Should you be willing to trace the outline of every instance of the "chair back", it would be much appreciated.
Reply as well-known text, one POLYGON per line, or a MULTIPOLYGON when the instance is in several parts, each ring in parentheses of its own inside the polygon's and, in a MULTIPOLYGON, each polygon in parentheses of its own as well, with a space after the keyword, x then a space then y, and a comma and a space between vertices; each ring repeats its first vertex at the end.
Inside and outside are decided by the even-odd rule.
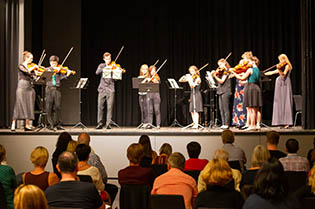
POLYGON ((185 209, 185 204, 184 199, 182 195, 151 195, 150 200, 151 205, 151 209, 185 209))
POLYGON ((302 95, 293 95, 293 99, 295 107, 295 110, 298 111, 302 111, 302 95))
POLYGON ((284 174, 287 179, 288 187, 288 192, 291 193, 296 191, 303 186, 307 185, 307 172, 301 171, 285 171, 284 174))
POLYGON ((130 184, 126 184, 121 186, 120 192, 120 196, 119 201, 120 209, 150 209, 149 199, 151 191, 151 187, 148 185, 130 184))
POLYGON ((26 172, 22 172, 16 175, 16 177, 17 187, 22 184, 23 184, 23 174, 26 172))
POLYGON ((306 197, 302 199, 302 207, 300 208, 307 209, 314 209, 315 203, 315 197, 306 197))
POLYGON ((4 189, 1 182, 0 183, 0 208, 6 208, 6 196, 4 190, 4 189))
POLYGON ((80 181, 84 182, 88 182, 93 183, 92 177, 89 175, 76 175, 79 177, 80 181))
POLYGON ((234 160, 236 161, 228 161, 228 163, 231 168, 239 170, 241 172, 243 172, 242 166, 239 160, 234 160))
POLYGON ((199 175, 201 171, 199 170, 188 170, 184 171, 184 172, 189 175, 195 179, 196 183, 198 182, 199 175))

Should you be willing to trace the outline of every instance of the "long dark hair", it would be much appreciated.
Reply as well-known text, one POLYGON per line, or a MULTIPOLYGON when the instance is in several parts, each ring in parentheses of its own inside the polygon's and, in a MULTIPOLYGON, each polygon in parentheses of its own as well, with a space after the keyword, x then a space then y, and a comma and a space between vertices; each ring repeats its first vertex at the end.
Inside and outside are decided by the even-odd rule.
POLYGON ((56 145, 56 149, 53 155, 53 157, 57 157, 58 159, 58 157, 62 152, 66 151, 68 143, 72 140, 72 139, 71 135, 67 132, 63 132, 59 135, 56 145))
POLYGON ((144 148, 144 156, 151 158, 152 158, 152 149, 150 139, 148 135, 141 135, 140 139, 139 137, 139 141, 138 143, 142 145, 144 148))

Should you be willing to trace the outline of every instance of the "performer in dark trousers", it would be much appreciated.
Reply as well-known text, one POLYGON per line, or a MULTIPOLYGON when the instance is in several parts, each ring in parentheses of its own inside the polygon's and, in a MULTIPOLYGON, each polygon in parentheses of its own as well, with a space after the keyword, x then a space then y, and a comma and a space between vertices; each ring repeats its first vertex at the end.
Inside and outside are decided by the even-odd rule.
MULTIPOLYGON (((138 92, 139 96, 139 103, 141 115, 141 123, 142 123, 144 127, 148 120, 148 115, 147 98, 147 92, 138 92)), ((140 69, 140 73, 138 77, 139 78, 148 78, 148 66, 147 64, 143 64, 140 69)))

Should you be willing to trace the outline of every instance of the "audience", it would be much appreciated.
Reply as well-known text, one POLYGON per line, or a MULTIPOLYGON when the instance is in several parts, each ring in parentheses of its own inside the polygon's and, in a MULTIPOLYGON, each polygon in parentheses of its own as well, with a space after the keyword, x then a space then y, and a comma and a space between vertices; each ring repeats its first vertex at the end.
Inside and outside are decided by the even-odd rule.
POLYGON ((5 158, 6 154, 6 150, 4 146, 0 144, 0 183, 1 183, 6 197, 6 201, 7 209, 13 209, 14 205, 13 204, 14 191, 17 185, 16 180, 15 172, 14 172, 13 168, 7 165, 2 165, 1 163, 5 158))
POLYGON ((271 157, 274 157, 278 159, 284 157, 288 156, 283 152, 279 150, 278 149, 278 145, 280 137, 280 134, 278 132, 274 131, 268 131, 266 135, 266 140, 267 148, 269 152, 271 157))
POLYGON ((201 178, 204 179, 207 185, 207 189, 198 194, 195 204, 196 208, 200 207, 215 208, 228 208, 241 209, 243 205, 244 201, 240 193, 233 188, 232 189, 227 186, 226 185, 233 180, 232 171, 227 161, 219 158, 220 159, 215 159, 211 160, 205 168, 202 174, 201 178))
POLYGON ((141 135, 141 136, 138 143, 142 145, 144 149, 144 155, 141 161, 140 166, 143 167, 151 167, 152 165, 155 161, 157 157, 157 153, 156 152, 152 150, 150 139, 148 135, 141 135))
POLYGON ((225 149, 229 154, 229 161, 238 161, 240 162, 241 170, 244 170, 245 166, 245 165, 247 161, 245 153, 241 148, 234 146, 234 144, 233 144, 235 140, 234 133, 230 130, 224 130, 221 134, 222 141, 224 145, 223 144, 223 149, 225 149))
POLYGON ((185 164, 185 158, 182 154, 178 152, 173 152, 168 159, 169 171, 161 175, 155 179, 151 193, 152 194, 167 194, 182 195, 184 198, 186 209, 192 209, 194 200, 197 195, 197 188, 195 180, 190 176, 183 172, 185 164))
MULTIPOLYGON (((198 192, 206 191, 207 185, 205 181, 202 177, 205 173, 209 171, 209 168, 210 164, 209 162, 201 172, 198 179, 198 192)), ((239 170, 231 168, 232 172, 232 177, 234 181, 234 188, 236 191, 240 191, 240 183, 242 176, 239 170)), ((227 161, 228 161, 229 155, 224 149, 218 149, 214 152, 213 157, 213 159, 221 159, 227 161)))
POLYGON ((22 184, 15 190, 14 197, 14 209, 48 209, 47 201, 43 191, 40 188, 35 185, 26 185, 22 184))
POLYGON ((159 152, 159 156, 156 159, 154 164, 167 164, 168 160, 168 158, 172 153, 172 146, 168 143, 164 143, 160 148, 159 152))
POLYGON ((87 175, 91 176, 93 183, 100 194, 103 190, 104 192, 104 183, 103 183, 101 175, 98 169, 95 167, 88 164, 89 155, 91 150, 89 146, 85 144, 79 144, 76 148, 75 152, 77 155, 79 161, 78 166, 78 170, 77 175, 87 175))
POLYGON ((314 165, 315 159, 315 136, 313 140, 313 145, 314 147, 308 151, 307 158, 309 161, 310 168, 311 167, 315 166, 314 165))
POLYGON ((201 147, 199 143, 195 141, 191 141, 193 142, 188 143, 186 147, 189 157, 189 158, 185 163, 185 167, 184 169, 185 171, 190 170, 200 170, 204 169, 204 168, 208 162, 208 160, 206 159, 199 159, 199 156, 201 152, 201 147))
POLYGON ((60 182, 47 188, 45 191, 45 193, 49 207, 65 207, 78 208, 93 209, 97 208, 104 209, 105 206, 97 190, 93 184, 85 182, 76 181, 78 168, 78 161, 77 157, 74 153, 65 151, 61 154, 58 159, 57 168, 60 173, 62 178, 60 182))
POLYGON ((38 146, 31 152, 30 159, 34 167, 35 168, 31 171, 23 174, 22 179, 23 177, 23 184, 29 185, 28 184, 36 185, 37 186, 44 191, 45 190, 50 186, 59 182, 59 180, 58 176, 54 173, 52 173, 45 171, 45 169, 48 159, 49 155, 48 151, 45 147, 39 146, 38 146))
POLYGON ((52 162, 54 173, 56 173, 59 178, 61 178, 61 174, 58 171, 56 167, 59 155, 63 152, 66 151, 68 144, 72 139, 71 135, 67 132, 62 132, 59 136, 56 144, 56 148, 54 152, 53 153, 52 158, 52 162))
POLYGON ((71 152, 75 152, 76 147, 78 144, 78 142, 73 140, 71 140, 70 142, 69 140, 66 151, 71 152))
POLYGON ((127 184, 141 184, 152 185, 153 183, 154 177, 153 173, 152 168, 150 168, 140 167, 140 162, 144 155, 144 149, 142 145, 138 143, 133 143, 128 147, 127 152, 127 157, 129 161, 129 166, 123 169, 118 172, 118 180, 120 184, 120 185, 127 184))
POLYGON ((281 158, 279 159, 283 166, 285 172, 286 171, 303 171, 308 172, 310 168, 307 158, 300 156, 297 155, 297 151, 299 150, 299 144, 297 140, 292 138, 290 139, 288 139, 286 143, 286 150, 288 154, 287 157, 281 158))

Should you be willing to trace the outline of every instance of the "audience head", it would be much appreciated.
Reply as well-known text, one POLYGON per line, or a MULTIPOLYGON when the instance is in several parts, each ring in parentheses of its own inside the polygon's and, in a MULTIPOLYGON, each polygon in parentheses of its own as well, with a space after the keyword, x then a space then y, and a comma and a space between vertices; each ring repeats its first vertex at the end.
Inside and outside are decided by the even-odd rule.
POLYGON ((186 147, 189 157, 190 158, 198 158, 200 154, 201 150, 201 147, 199 143, 195 141, 191 141, 193 142, 188 143, 186 147))
POLYGON ((48 151, 45 147, 39 146, 38 146, 31 152, 30 159, 34 166, 38 166, 44 168, 46 166, 48 159, 49 155, 48 151))
POLYGON ((230 182, 232 179, 232 170, 226 160, 219 158, 217 159, 215 159, 211 160, 205 168, 201 177, 203 178, 206 183, 206 184, 213 185, 218 185, 223 186, 230 182))
POLYGON ((76 147, 78 144, 78 142, 73 140, 68 143, 66 151, 73 152, 75 152, 76 147))
POLYGON ((276 201, 280 201, 284 198, 285 198, 287 194, 287 190, 286 186, 287 186, 286 178, 284 178, 284 170, 282 165, 277 158, 270 158, 270 159, 266 161, 256 175, 254 182, 255 192, 257 194, 263 198, 269 200, 276 201))
POLYGON ((61 153, 58 158, 57 169, 58 169, 60 173, 72 173, 77 171, 78 159, 75 153, 64 151, 66 152, 61 153))
POLYGON ((178 152, 175 152, 171 154, 168 159, 169 166, 172 168, 176 168, 182 170, 183 172, 185 165, 185 158, 182 154, 178 152))
POLYGON ((278 132, 274 131, 268 131, 266 135, 267 141, 266 139, 267 143, 268 144, 275 145, 277 146, 279 142, 280 136, 280 134, 278 132))
POLYGON ((291 138, 287 140, 286 143, 286 148, 288 153, 297 153, 297 152, 299 149, 299 144, 297 140, 292 138, 291 138))
POLYGON ((214 152, 213 157, 213 159, 222 159, 226 161, 228 161, 229 157, 229 154, 226 150, 222 149, 218 149, 214 152))
POLYGON ((151 158, 152 158, 152 149, 150 139, 148 135, 141 135, 140 139, 139 137, 139 141, 138 143, 142 145, 144 150, 144 156, 151 158))
POLYGON ((89 155, 91 151, 91 150, 90 146, 89 146, 85 144, 78 144, 75 150, 75 152, 77 156, 79 161, 87 161, 89 159, 89 155))
POLYGON ((165 143, 160 147, 159 152, 160 156, 162 154, 167 154, 165 155, 170 156, 172 153, 172 147, 169 143, 165 143))
POLYGON ((47 201, 44 193, 40 188, 36 186, 31 184, 27 185, 22 184, 15 190, 14 197, 14 209, 48 209, 47 201))
POLYGON ((252 156, 252 167, 260 167, 270 158, 270 154, 268 150, 263 146, 262 145, 258 145, 254 148, 252 156))
POLYGON ((78 140, 78 144, 83 144, 90 145, 90 135, 88 133, 84 132, 83 132, 79 134, 78 137, 77 142, 78 140))
POLYGON ((310 171, 310 174, 308 178, 308 183, 311 187, 311 190, 314 195, 315 193, 315 167, 314 165, 310 171))
POLYGON ((134 143, 130 145, 127 150, 127 157, 131 164, 132 163, 137 165, 141 163, 140 162, 144 155, 144 148, 141 144, 137 143, 134 143))
POLYGON ((63 132, 59 135, 56 146, 56 150, 61 153, 61 152, 66 151, 68 144, 72 139, 71 135, 67 132, 63 132))
POLYGON ((222 137, 223 144, 230 144, 234 143, 235 139, 234 134, 231 130, 224 130, 221 134, 221 139, 222 137))
POLYGON ((4 146, 0 144, 0 163, 5 160, 6 152, 6 150, 4 146))

